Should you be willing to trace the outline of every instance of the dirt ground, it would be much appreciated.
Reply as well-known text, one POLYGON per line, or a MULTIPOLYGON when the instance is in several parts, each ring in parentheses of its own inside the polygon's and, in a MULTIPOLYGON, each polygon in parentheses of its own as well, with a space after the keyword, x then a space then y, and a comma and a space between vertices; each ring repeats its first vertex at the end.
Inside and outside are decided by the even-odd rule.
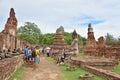
POLYGON ((44 58, 46 57, 41 57, 40 62, 40 64, 39 64, 37 69, 35 70, 33 70, 33 68, 27 65, 25 68, 24 74, 23 77, 24 75, 24 80, 63 80, 63 76, 60 71, 59 68, 59 66, 58 66, 53 62, 48 61, 44 58))

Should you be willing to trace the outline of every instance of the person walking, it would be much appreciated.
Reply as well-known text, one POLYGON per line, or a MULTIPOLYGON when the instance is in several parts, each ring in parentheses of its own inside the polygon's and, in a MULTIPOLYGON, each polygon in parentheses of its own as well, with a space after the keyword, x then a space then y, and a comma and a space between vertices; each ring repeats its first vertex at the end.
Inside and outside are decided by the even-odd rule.
POLYGON ((34 71, 36 69, 38 64, 39 64, 40 60, 40 53, 39 48, 40 47, 36 46, 35 52, 34 65, 34 71))
POLYGON ((47 53, 47 57, 51 56, 50 55, 50 49, 47 49, 46 52, 47 53))
POLYGON ((66 58, 65 50, 63 48, 61 58, 62 63, 64 63, 64 59, 66 58))
POLYGON ((26 48, 24 50, 24 57, 23 57, 27 63, 28 59, 28 46, 26 46, 26 48))

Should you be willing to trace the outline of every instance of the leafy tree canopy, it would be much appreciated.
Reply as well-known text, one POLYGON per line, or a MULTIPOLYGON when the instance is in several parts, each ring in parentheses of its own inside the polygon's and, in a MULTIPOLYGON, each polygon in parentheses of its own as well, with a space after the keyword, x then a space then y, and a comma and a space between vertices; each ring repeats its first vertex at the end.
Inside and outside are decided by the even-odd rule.
MULTIPOLYGON (((27 22, 25 22, 25 25, 20 27, 19 29, 18 27, 18 35, 20 39, 27 41, 30 43, 35 44, 53 44, 55 35, 55 33, 48 33, 43 35, 41 32, 41 31, 35 23, 27 22)), ((72 33, 64 32, 63 33, 63 35, 65 40, 68 45, 72 45, 71 44, 73 40, 72 37, 72 33)), ((86 38, 82 37, 79 35, 78 36, 78 44, 81 45, 85 45, 86 41, 86 38)), ((63 25, 62 27, 61 25, 61 29, 63 29, 63 32, 64 30, 63 25)))
POLYGON ((20 39, 30 42, 28 43, 39 44, 42 36, 41 31, 35 23, 27 22, 25 22, 25 25, 20 27, 19 29, 18 27, 18 34, 20 35, 17 35, 21 38, 20 39))
POLYGON ((105 37, 105 44, 107 45, 111 45, 117 43, 118 40, 111 35, 112 34, 107 33, 107 35, 105 37))
POLYGON ((45 44, 53 44, 54 39, 55 35, 55 33, 47 33, 46 35, 45 33, 42 39, 42 42, 40 43, 45 44))

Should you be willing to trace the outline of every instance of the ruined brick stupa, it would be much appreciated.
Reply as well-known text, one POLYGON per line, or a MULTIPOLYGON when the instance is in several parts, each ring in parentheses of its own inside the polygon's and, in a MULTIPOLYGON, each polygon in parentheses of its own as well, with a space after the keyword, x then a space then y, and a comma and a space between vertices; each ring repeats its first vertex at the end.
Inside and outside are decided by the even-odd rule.
POLYGON ((17 40, 17 20, 15 16, 15 13, 13 8, 11 8, 10 11, 9 18, 8 18, 6 23, 5 26, 4 30, 1 32, 0 33, 0 49, 7 49, 14 50, 16 48, 17 40))
POLYGON ((59 50, 66 49, 66 45, 67 45, 65 41, 62 33, 64 32, 64 28, 62 26, 56 30, 56 34, 54 40, 52 49, 53 47, 55 50, 59 50))
POLYGON ((90 23, 88 26, 88 31, 87 36, 88 34, 86 44, 85 48, 84 53, 90 54, 90 55, 97 52, 96 51, 97 46, 96 41, 94 35, 93 29, 90 23))

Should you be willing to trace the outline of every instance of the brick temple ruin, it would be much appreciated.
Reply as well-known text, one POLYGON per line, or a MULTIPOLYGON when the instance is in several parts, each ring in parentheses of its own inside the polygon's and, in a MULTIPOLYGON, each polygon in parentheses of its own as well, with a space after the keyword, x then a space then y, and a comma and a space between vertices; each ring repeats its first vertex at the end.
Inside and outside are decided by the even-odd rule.
MULTIPOLYGON (((90 23, 88 26, 88 33, 86 44, 82 49, 86 55, 95 56, 99 57, 103 56, 107 58, 109 58, 120 59, 120 42, 118 42, 118 43, 108 47, 109 46, 106 46, 104 41, 104 37, 102 36, 98 38, 98 44, 96 41, 94 35, 93 29, 91 25, 90 23)), ((18 22, 13 8, 11 8, 10 11, 9 17, 6 22, 4 30, 3 29, 1 33, 0 31, 0 52, 4 52, 2 51, 7 50, 13 51, 15 49, 22 48, 22 49, 27 45, 31 45, 28 42, 21 40, 18 38, 17 30, 17 26, 18 22)), ((116 80, 120 79, 119 75, 117 75, 106 70, 107 69, 113 69, 118 63, 119 62, 108 60, 101 60, 97 58, 93 57, 88 57, 86 58, 71 58, 72 61, 70 62, 72 63, 79 66, 83 66, 81 67, 95 74, 97 74, 103 77, 107 77, 108 79, 110 78, 114 78, 109 80, 116 80)), ((21 64, 22 58, 22 56, 20 55, 12 58, 8 58, 0 61, 0 80, 3 80, 10 76, 10 75, 15 69, 18 64, 21 64)), ((70 45, 67 45, 62 34, 63 30, 64 31, 62 27, 61 27, 56 30, 56 34, 55 36, 53 45, 51 45, 52 47, 53 48, 57 50, 67 49, 70 48, 70 45)))
POLYGON ((87 36, 88 34, 86 44, 85 46, 84 53, 90 54, 91 55, 96 52, 97 45, 95 39, 93 29, 91 25, 90 23, 88 26, 88 31, 87 36))
POLYGON ((18 22, 16 18, 15 13, 13 8, 11 8, 10 11, 9 18, 8 18, 6 23, 5 26, 4 31, 3 29, 1 33, 0 31, 0 51, 2 51, 8 49, 11 51, 15 50, 13 49, 23 48, 24 48, 24 47, 26 44, 26 42, 21 40, 17 37, 17 26, 18 22))
POLYGON ((8 79, 11 74, 22 64, 22 59, 23 55, 19 55, 20 53, 13 53, 11 52, 19 48, 24 48, 26 44, 27 45, 30 44, 25 41, 20 40, 18 37, 17 30, 17 26, 18 22, 16 17, 15 14, 14 10, 12 7, 10 10, 9 18, 8 18, 4 28, 5 29, 1 31, 0 34, 0 60, 1 58, 0 63, 0 80, 4 80, 8 79), (9 55, 8 53, 9 51, 9 55))
POLYGON ((84 50, 84 53, 92 56, 99 56, 99 57, 103 56, 107 58, 111 58, 120 59, 120 42, 118 42, 118 43, 111 46, 109 46, 105 45, 105 41, 103 36, 99 37, 98 40, 98 44, 97 41, 95 39, 93 29, 90 23, 88 26, 88 35, 87 39, 86 44, 83 50, 84 50))
POLYGON ((62 33, 64 32, 64 28, 62 26, 56 30, 56 34, 54 40, 52 47, 53 48, 56 50, 60 50, 68 48, 67 47, 67 45, 65 41, 62 33))

